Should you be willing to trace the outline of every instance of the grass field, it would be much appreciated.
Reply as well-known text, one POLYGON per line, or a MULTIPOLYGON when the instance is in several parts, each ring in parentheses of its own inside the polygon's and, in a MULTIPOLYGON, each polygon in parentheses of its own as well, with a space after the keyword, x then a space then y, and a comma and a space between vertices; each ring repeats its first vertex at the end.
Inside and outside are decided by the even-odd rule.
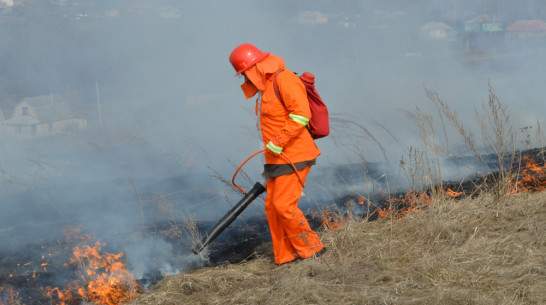
POLYGON ((471 199, 454 200, 447 196, 438 196, 421 212, 408 215, 400 219, 386 218, 375 221, 349 219, 339 230, 323 229, 319 233, 328 250, 324 255, 278 267, 274 265, 270 245, 265 244, 256 251, 257 258, 237 264, 229 264, 189 271, 166 278, 130 304, 481 304, 546 304, 546 192, 516 194, 499 199, 487 194, 471 199))

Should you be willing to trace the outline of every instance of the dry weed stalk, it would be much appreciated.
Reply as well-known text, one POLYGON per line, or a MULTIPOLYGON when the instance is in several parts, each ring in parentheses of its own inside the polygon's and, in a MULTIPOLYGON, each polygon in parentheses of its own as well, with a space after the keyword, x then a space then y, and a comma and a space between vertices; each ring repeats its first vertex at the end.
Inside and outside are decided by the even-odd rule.
MULTIPOLYGON (((386 150, 378 139, 374 135, 364 124, 358 122, 362 120, 347 114, 343 115, 336 115, 331 115, 330 119, 333 129, 337 135, 332 135, 330 138, 336 143, 338 147, 349 147, 355 150, 358 156, 362 151, 362 146, 359 145, 358 141, 361 140, 372 142, 385 159, 387 160, 386 150), (351 143, 344 143, 343 140, 349 140, 351 143)), ((341 153, 345 153, 342 150, 341 153)))
MULTIPOLYGON (((450 125, 462 139, 466 146, 473 154, 482 170, 482 174, 499 173, 496 175, 487 177, 495 181, 488 181, 482 187, 494 194, 497 198, 501 198, 509 194, 510 182, 514 180, 515 173, 512 166, 516 161, 517 155, 517 138, 507 106, 503 104, 495 93, 493 86, 488 81, 488 100, 482 103, 483 115, 475 108, 475 115, 480 127, 482 141, 480 145, 476 140, 474 134, 459 117, 456 111, 452 110, 447 103, 443 101, 435 91, 425 89, 427 98, 438 108, 438 116, 441 121, 445 146, 438 145, 439 141, 434 139, 438 136, 435 132, 431 117, 417 109, 414 118, 419 128, 424 143, 425 151, 431 150, 432 154, 427 156, 430 162, 426 162, 427 166, 439 164, 437 155, 440 154, 444 156, 460 160, 457 155, 450 150, 447 130, 450 125), (492 155, 496 159, 494 167, 489 166, 488 159, 492 155)), ((524 141, 528 148, 533 145, 529 134, 524 141)), ((541 144, 542 132, 538 124, 537 141, 541 144)), ((440 182, 442 182, 440 170, 433 172, 439 174, 440 182)), ((464 165, 475 170, 476 168, 470 164, 464 165)), ((529 127, 520 130, 528 133, 529 127)))
POLYGON ((410 181, 410 190, 423 190, 425 187, 425 165, 424 163, 425 159, 424 152, 410 147, 409 153, 409 157, 407 162, 402 159, 400 162, 401 167, 408 177, 410 181))
POLYGON ((537 125, 536 140, 538 144, 538 147, 543 147, 546 145, 544 145, 546 140, 545 136, 543 132, 539 121, 537 119, 537 125))
POLYGON ((447 127, 443 119, 444 114, 447 117, 448 121, 455 129, 463 139, 464 143, 469 146, 468 147, 474 154, 478 159, 478 160, 484 164, 487 163, 482 159, 482 155, 479 150, 474 139, 475 138, 473 133, 465 127, 463 122, 459 118, 457 111, 452 111, 448 104, 443 101, 439 96, 437 92, 427 89, 425 89, 426 96, 433 104, 439 108, 439 117, 442 118, 442 126, 444 130, 446 145, 444 152, 450 152, 447 136, 447 127))
POLYGON ((144 215, 143 210, 141 197, 137 186, 135 181, 129 175, 127 171, 126 173, 128 178, 135 192, 136 197, 139 208, 140 215, 141 219, 141 223, 143 227, 145 226, 144 215))
MULTIPOLYGON (((197 227, 196 216, 195 214, 191 214, 187 216, 182 216, 182 220, 183 224, 182 229, 183 236, 189 236, 189 246, 184 238, 181 240, 185 243, 190 249, 197 249, 202 246, 203 236, 197 227)), ((209 257, 207 256, 206 251, 203 253, 203 257, 208 261, 209 257)))
POLYGON ((513 177, 511 169, 516 157, 516 150, 515 139, 516 135, 514 132, 509 114, 506 106, 501 103, 490 83, 488 83, 489 91, 489 97, 487 103, 482 103, 482 108, 486 114, 482 116, 476 110, 476 118, 481 123, 482 133, 485 143, 492 147, 494 153, 497 158, 497 163, 499 176, 496 182, 495 193, 499 198, 506 195, 507 184, 513 177))

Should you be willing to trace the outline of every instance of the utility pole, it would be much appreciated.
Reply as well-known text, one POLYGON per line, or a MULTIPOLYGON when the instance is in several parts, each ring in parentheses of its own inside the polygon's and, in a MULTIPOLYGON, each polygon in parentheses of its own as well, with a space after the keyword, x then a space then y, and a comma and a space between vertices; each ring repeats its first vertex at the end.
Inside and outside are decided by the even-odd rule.
POLYGON ((98 86, 98 82, 96 80, 96 88, 97 106, 98 114, 99 126, 103 127, 102 126, 102 114, 101 107, 100 94, 98 86))

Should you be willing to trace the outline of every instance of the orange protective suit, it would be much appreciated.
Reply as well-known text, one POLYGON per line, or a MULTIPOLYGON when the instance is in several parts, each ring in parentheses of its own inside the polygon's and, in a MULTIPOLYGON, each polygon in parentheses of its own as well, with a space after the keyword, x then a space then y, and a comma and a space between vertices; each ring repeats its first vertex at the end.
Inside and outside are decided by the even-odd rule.
MULTIPOLYGON (((263 141, 283 153, 266 152, 266 168, 285 165, 290 163, 283 155, 295 164, 313 161, 321 154, 319 150, 305 126, 311 115, 304 85, 294 73, 285 68, 283 59, 274 55, 269 55, 244 72, 245 82, 241 87, 247 99, 261 91, 261 101, 256 101, 256 115, 259 111, 260 127, 263 141), (285 69, 277 75, 277 83, 285 104, 278 100, 273 87, 273 80, 275 73, 281 69, 285 69)), ((319 251, 324 247, 316 233, 310 227, 303 213, 297 206, 302 193, 303 188, 297 175, 293 172, 273 177, 267 180, 265 206, 266 213, 272 237, 273 249, 276 264, 282 264, 298 258, 307 258, 319 251)), ((311 166, 306 166, 297 172, 304 183, 311 166)))

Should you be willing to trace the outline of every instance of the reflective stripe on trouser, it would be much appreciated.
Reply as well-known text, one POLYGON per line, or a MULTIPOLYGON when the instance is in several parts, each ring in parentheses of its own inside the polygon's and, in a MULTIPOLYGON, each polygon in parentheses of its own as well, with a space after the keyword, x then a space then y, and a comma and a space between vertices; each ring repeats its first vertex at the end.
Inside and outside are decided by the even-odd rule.
MULTIPOLYGON (((318 236, 310 227, 308 222, 303 213, 297 206, 302 192, 302 186, 296 174, 292 173, 267 180, 267 193, 265 201, 265 210, 271 233, 273 249, 276 264, 282 264, 293 260, 298 257, 307 258, 311 256, 322 249, 323 245, 318 236)), ((312 166, 309 166, 297 172, 304 181, 312 166)))

